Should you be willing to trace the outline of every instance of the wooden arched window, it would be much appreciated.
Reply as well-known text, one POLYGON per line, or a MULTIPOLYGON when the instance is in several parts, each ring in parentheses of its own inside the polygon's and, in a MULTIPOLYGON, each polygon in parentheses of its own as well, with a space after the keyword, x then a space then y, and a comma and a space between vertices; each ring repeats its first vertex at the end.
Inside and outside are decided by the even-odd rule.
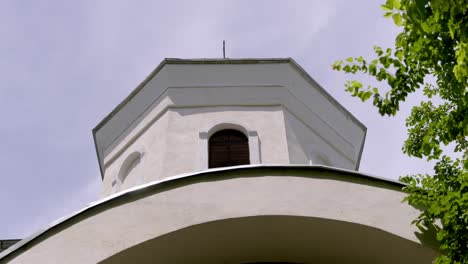
POLYGON ((217 132, 210 137, 209 142, 209 168, 213 168, 231 166, 250 164, 249 152, 248 139, 244 134, 236 130, 226 129, 217 132))

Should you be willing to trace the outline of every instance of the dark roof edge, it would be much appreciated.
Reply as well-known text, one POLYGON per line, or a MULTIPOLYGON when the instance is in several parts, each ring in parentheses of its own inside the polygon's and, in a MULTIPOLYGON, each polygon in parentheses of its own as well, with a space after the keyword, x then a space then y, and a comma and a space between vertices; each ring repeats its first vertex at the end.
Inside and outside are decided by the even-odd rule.
POLYGON ((282 63, 286 63, 290 62, 293 58, 236 58, 232 59, 228 58, 224 59, 220 58, 221 59, 200 58, 190 59, 170 58, 166 58, 166 62, 169 64, 261 64, 282 63))
POLYGON ((146 78, 128 95, 107 115, 92 129, 93 133, 94 135, 98 129, 99 129, 106 123, 134 96, 156 75, 164 66, 166 63, 166 59, 163 59, 163 60, 146 78))
POLYGON ((402 188, 407 185, 406 184, 396 180, 392 180, 376 176, 355 171, 332 167, 321 165, 261 165, 246 165, 212 169, 191 173, 181 174, 158 181, 154 181, 146 184, 140 185, 91 203, 84 208, 67 216, 65 216, 54 221, 42 229, 34 233, 30 236, 18 242, 4 251, 0 253, 0 261, 44 234, 48 231, 73 218, 94 208, 102 205, 113 200, 130 196, 135 192, 150 191, 159 185, 170 182, 182 180, 193 177, 206 175, 213 173, 228 171, 242 171, 254 169, 263 169, 267 170, 284 169, 309 170, 342 173, 356 177, 360 177, 375 181, 386 183, 390 185, 402 188))

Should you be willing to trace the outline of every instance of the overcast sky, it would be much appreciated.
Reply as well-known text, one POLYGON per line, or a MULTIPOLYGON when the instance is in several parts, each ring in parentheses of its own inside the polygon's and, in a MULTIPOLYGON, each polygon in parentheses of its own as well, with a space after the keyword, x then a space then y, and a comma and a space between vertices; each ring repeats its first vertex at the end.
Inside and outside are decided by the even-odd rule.
POLYGON ((394 118, 381 118, 370 104, 364 104, 344 92, 343 85, 348 76, 330 69, 334 60, 356 55, 372 56, 372 45, 391 46, 398 31, 391 21, 382 17, 378 0, 281 1, 214 1, 93 0, 69 1, 1 0, 0 5, 0 110, 2 120, 0 127, 0 239, 24 238, 54 220, 79 209, 98 198, 101 183, 91 130, 106 115, 126 96, 166 57, 191 58, 222 58, 222 39, 227 41, 226 56, 232 58, 255 57, 292 57, 335 98, 368 127, 360 171, 396 180, 402 174, 430 171, 431 166, 420 160, 407 158, 400 151, 406 135, 404 118, 412 104, 420 99, 416 94, 402 106, 402 113, 394 118))

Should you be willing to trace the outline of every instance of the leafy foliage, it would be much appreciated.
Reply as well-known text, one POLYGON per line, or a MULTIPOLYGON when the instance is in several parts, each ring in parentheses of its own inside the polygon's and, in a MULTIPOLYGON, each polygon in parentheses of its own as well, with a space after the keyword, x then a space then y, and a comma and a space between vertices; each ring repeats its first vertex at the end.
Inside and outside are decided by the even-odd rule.
POLYGON ((468 0, 388 0, 381 6, 385 17, 392 18, 394 23, 402 28, 402 32, 396 36, 394 49, 374 47, 376 57, 370 61, 361 57, 357 57, 335 62, 332 67, 336 70, 351 74, 362 73, 388 84, 389 90, 384 93, 376 87, 365 86, 357 80, 349 81, 344 85, 347 91, 364 102, 370 99, 381 115, 394 116, 399 110, 399 105, 412 93, 421 88, 425 97, 418 106, 414 106, 406 122, 408 137, 402 149, 407 155, 437 161, 434 169, 435 175, 413 175, 400 178, 409 185, 404 189, 410 193, 406 200, 411 204, 421 206, 426 209, 413 223, 422 229, 432 226, 437 226, 437 235, 442 255, 435 260, 436 263, 468 263, 468 83, 468 0), (443 145, 453 144, 455 152, 462 157, 454 160, 445 155, 443 145))
POLYGON ((436 220, 440 221, 442 228, 436 226, 437 232, 437 240, 441 242, 440 250, 446 254, 438 258, 437 263, 468 263, 468 181, 461 175, 462 170, 458 161, 453 162, 449 157, 443 157, 435 167, 435 176, 424 175, 410 176, 401 178, 409 185, 405 188, 410 194, 406 199, 410 204, 414 204, 425 207, 425 211, 416 219, 412 222, 419 228, 423 230, 430 226, 433 226, 436 220))

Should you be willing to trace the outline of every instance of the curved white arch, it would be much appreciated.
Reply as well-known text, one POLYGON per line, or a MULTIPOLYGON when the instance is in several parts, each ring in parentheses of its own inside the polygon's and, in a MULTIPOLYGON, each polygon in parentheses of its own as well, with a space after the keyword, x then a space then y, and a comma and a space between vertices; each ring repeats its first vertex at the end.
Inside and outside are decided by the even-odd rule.
POLYGON ((133 182, 138 185, 142 183, 143 179, 138 178, 138 169, 143 161, 144 153, 141 147, 133 151, 127 156, 125 158, 121 164, 118 172, 112 182, 112 187, 115 191, 119 191, 122 187, 122 186, 126 181, 128 177, 132 178, 133 182))
MULTIPOLYGON (((361 226, 376 231, 372 244, 373 250, 388 251, 394 248, 404 248, 408 246, 415 250, 392 252, 396 257, 399 253, 412 254, 409 263, 425 263, 436 254, 417 233, 418 229, 409 223, 419 214, 418 210, 400 201, 406 194, 401 191, 402 184, 374 178, 355 172, 319 166, 280 166, 250 165, 188 174, 134 188, 106 199, 70 217, 60 221, 32 238, 20 242, 11 249, 0 256, 9 263, 99 263, 111 257, 141 244, 190 227, 228 219, 265 216, 282 216, 312 219, 322 219, 325 224, 339 222, 344 231, 339 234, 339 238, 349 242, 352 247, 362 233, 357 232, 361 226), (378 247, 380 242, 389 246, 378 247), (27 244, 26 250, 18 250, 27 244)), ((335 230, 312 224, 316 230, 335 230)), ((285 235, 294 230, 287 225, 282 225, 285 229, 285 235)), ((264 242, 269 239, 269 233, 263 233, 264 242)), ((172 248, 173 252, 184 253, 178 248, 172 248)), ((333 246, 336 241, 332 239, 328 245, 333 246)), ((364 254, 366 251, 356 251, 355 254, 364 254)), ((406 263, 403 261, 397 261, 393 263, 406 263)), ((347 263, 353 263, 349 257, 347 263)))
POLYGON ((217 132, 221 131, 222 130, 231 129, 236 130, 241 132, 247 136, 248 136, 248 130, 247 130, 245 125, 238 124, 230 122, 229 123, 225 122, 227 123, 219 123, 213 126, 208 130, 207 129, 207 134, 208 138, 210 137, 217 132))
POLYGON ((100 262, 102 264, 136 263, 147 264, 158 262, 170 264, 186 263, 188 259, 192 263, 214 264, 223 263, 319 263, 327 264, 344 263, 378 263, 382 264, 399 263, 429 263, 434 256, 433 252, 422 247, 417 243, 403 239, 390 233, 381 230, 358 224, 327 219, 301 216, 271 215, 254 216, 224 219, 200 224, 187 227, 144 242, 124 250, 100 262))
POLYGON ((134 152, 129 155, 126 158, 122 164, 118 174, 118 178, 121 184, 122 183, 123 183, 129 174, 141 161, 141 156, 142 156, 140 152, 134 152))

